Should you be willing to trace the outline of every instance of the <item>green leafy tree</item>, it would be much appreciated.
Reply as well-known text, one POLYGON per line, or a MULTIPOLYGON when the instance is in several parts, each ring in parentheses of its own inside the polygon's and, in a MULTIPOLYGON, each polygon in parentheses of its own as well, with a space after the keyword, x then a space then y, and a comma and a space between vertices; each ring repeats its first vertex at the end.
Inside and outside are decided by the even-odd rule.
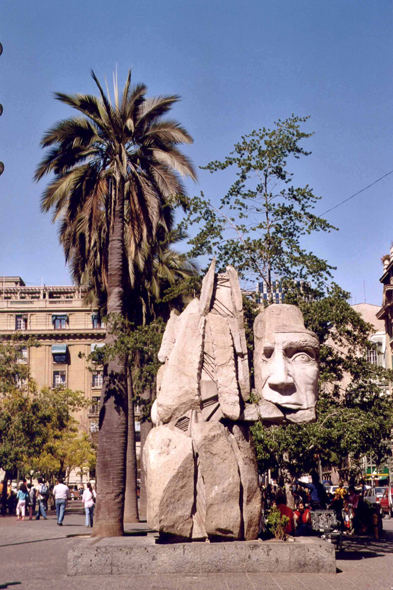
POLYGON ((61 388, 50 389, 45 388, 35 395, 34 406, 34 411, 37 418, 45 427, 35 441, 37 452, 28 458, 28 471, 32 470, 45 476, 48 481, 53 481, 56 477, 61 476, 68 479, 72 470, 78 468, 82 471, 93 465, 95 458, 95 451, 94 446, 86 433, 80 430, 76 416, 82 408, 86 408, 89 403, 82 392, 61 388))
MULTIPOLYGON (((18 471, 22 475, 28 476, 32 470, 50 479, 55 476, 65 474, 75 467, 81 467, 93 460, 91 443, 89 442, 89 454, 82 463, 81 454, 87 453, 87 438, 78 434, 77 422, 73 415, 87 405, 83 393, 65 389, 44 389, 38 392, 34 382, 28 379, 28 366, 22 363, 18 351, 19 344, 2 342, 0 346, 0 371, 3 362, 7 361, 7 371, 2 370, 2 375, 7 374, 1 381, 2 391, 0 398, 0 467, 5 471, 4 484, 18 471), (12 347, 16 350, 16 357, 12 360, 12 347), (25 370, 19 374, 21 364, 25 370), (17 375, 17 383, 11 386, 17 375), (70 439, 73 439, 74 446, 70 445, 70 439), (8 384, 4 387, 8 379, 8 384)), ((7 486, 3 484, 2 510, 3 514, 6 506, 6 492, 7 486)))
MULTIPOLYGON (((134 287, 135 261, 149 242, 154 242, 159 227, 171 229, 172 217, 171 201, 185 192, 178 174, 195 177, 194 170, 189 160, 177 149, 177 145, 192 142, 191 137, 177 122, 162 118, 178 100, 177 95, 146 99, 147 88, 141 84, 132 88, 130 72, 121 97, 115 80, 113 105, 93 73, 93 78, 99 90, 99 96, 55 94, 56 98, 76 110, 83 115, 59 122, 46 133, 42 141, 43 148, 51 148, 37 169, 35 179, 40 180, 45 174, 54 173, 54 178, 43 193, 41 208, 45 211, 53 210, 55 219, 61 218, 60 238, 76 279, 80 282, 84 278, 96 282, 96 292, 105 293, 108 315, 124 316, 127 293, 134 287)), ((127 379, 124 365, 119 358, 113 356, 104 369, 104 382, 100 409, 97 475, 99 490, 95 523, 93 534, 97 536, 117 536, 123 534, 123 522, 127 433, 127 379)), ((115 342, 115 333, 107 333, 106 341, 109 346, 115 342)))
POLYGON ((215 255, 221 267, 231 264, 235 266, 242 277, 257 277, 266 281, 272 299, 274 277, 290 282, 299 279, 312 281, 316 287, 322 287, 331 274, 332 267, 328 263, 302 247, 301 241, 303 236, 316 232, 335 229, 325 220, 315 215, 312 210, 319 199, 309 186, 297 187, 293 185, 293 174, 289 169, 289 162, 311 154, 302 147, 302 142, 313 134, 302 131, 301 127, 308 119, 292 116, 284 121, 277 121, 273 130, 263 128, 243 137, 239 143, 235 144, 234 149, 223 161, 213 161, 203 168, 213 173, 233 169, 236 173, 236 179, 221 199, 217 207, 202 194, 191 201, 188 215, 182 223, 182 228, 188 228, 190 224, 199 223, 202 229, 190 241, 192 248, 190 255, 195 257, 204 254, 215 255))

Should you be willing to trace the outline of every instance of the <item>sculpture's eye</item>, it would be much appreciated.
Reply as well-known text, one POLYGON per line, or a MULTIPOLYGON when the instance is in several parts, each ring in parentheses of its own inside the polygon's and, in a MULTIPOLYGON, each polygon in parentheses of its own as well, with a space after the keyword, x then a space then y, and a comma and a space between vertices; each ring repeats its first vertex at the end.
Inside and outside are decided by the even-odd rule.
POLYGON ((274 351, 274 348, 272 347, 264 347, 263 355, 263 359, 265 360, 269 360, 272 356, 274 351))
POLYGON ((296 362, 303 363, 307 363, 312 361, 315 360, 315 354, 313 350, 311 349, 306 349, 308 350, 297 351, 291 356, 291 360, 296 362))

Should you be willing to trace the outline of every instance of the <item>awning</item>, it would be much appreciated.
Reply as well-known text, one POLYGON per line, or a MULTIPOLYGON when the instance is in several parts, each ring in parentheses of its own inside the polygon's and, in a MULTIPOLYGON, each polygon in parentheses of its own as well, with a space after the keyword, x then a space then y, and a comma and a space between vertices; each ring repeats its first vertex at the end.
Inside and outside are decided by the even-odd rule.
POLYGON ((101 348, 105 346, 105 343, 93 343, 95 344, 91 344, 91 352, 93 352, 97 349, 101 348))
POLYGON ((57 320, 63 320, 68 321, 68 314, 52 314, 52 323, 53 323, 57 320))
POLYGON ((67 352, 67 344, 59 344, 55 345, 52 345, 52 354, 66 354, 67 352))

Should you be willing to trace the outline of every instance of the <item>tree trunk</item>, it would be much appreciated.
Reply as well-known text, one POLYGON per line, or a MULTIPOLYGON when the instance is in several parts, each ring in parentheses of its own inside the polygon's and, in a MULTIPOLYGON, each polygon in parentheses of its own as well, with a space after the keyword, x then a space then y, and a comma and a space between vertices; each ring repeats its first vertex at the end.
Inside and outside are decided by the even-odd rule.
POLYGON ((138 513, 137 488, 137 466, 136 451, 135 428, 134 402, 133 395, 133 385, 132 376, 129 369, 127 375, 128 409, 128 424, 127 447, 126 470, 125 505, 124 506, 124 523, 134 523, 139 522, 138 513))
POLYGON ((3 482, 2 496, 1 501, 1 513, 2 515, 6 515, 7 503, 7 488, 8 480, 10 479, 11 475, 9 471, 5 471, 3 482))
MULTIPOLYGON (((143 451, 145 442, 147 437, 149 433, 152 428, 152 424, 149 420, 145 420, 141 422, 140 443, 141 451, 141 468, 140 487, 139 510, 139 517, 141 521, 147 521, 147 496, 146 483, 144 471, 143 466, 143 451)), ((143 400, 148 401, 152 399, 152 393, 151 388, 145 392, 141 396, 143 400)))
MULTIPOLYGON (((146 480, 142 463, 140 482, 139 514, 140 521, 147 521, 147 497, 146 480)), ((143 450, 146 439, 149 433, 152 428, 152 423, 148 421, 141 422, 141 461, 143 457, 143 450)))
MULTIPOLYGON (((127 434, 127 388, 124 364, 119 357, 113 357, 104 368, 104 381, 100 404, 99 425, 99 436, 97 466, 97 507, 92 536, 99 537, 108 537, 124 535, 123 522, 125 482, 126 473, 125 469, 127 434)), ((108 270, 108 296, 107 309, 109 317, 109 326, 111 316, 123 315, 124 284, 124 178, 118 173, 116 185, 116 195, 113 229, 109 241, 108 270)), ((107 331, 105 343, 112 346, 115 342, 117 336, 107 331)))
MULTIPOLYGON (((296 506, 295 507, 295 502, 292 489, 292 477, 288 469, 284 467, 281 471, 282 473, 283 480, 286 497, 287 506, 294 510, 296 506)), ((286 452, 284 452, 283 457, 285 462, 289 463, 289 454, 286 452)))

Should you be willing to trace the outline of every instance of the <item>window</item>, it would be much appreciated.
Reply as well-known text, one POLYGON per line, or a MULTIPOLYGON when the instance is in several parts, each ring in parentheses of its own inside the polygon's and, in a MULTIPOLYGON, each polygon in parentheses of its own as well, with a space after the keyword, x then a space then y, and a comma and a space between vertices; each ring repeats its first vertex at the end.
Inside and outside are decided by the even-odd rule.
POLYGON ((18 314, 15 318, 15 329, 18 330, 26 330, 27 328, 27 316, 19 315, 18 314))
POLYGON ((98 314, 92 314, 92 325, 93 329, 99 329, 103 326, 101 324, 101 320, 98 314))
POLYGON ((56 318, 54 322, 54 328, 57 329, 65 329, 66 327, 66 319, 64 318, 59 318, 56 318))
POLYGON ((66 372, 64 371, 54 371, 53 374, 53 387, 65 387, 66 385, 66 372))
POLYGON ((92 399, 92 405, 90 409, 90 413, 94 415, 96 415, 99 413, 100 397, 96 396, 93 396, 92 399))
POLYGON ((63 364, 67 363, 67 344, 56 344, 52 346, 52 349, 53 363, 63 364))
POLYGON ((367 361, 373 364, 380 366, 384 366, 384 355, 382 351, 382 343, 380 342, 373 343, 377 345, 377 349, 369 350, 367 350, 367 361))
POLYGON ((67 329, 68 317, 65 313, 64 315, 52 315, 52 322, 55 330, 56 329, 67 329))
POLYGON ((371 363, 372 364, 378 364, 378 355, 376 350, 368 350, 367 353, 367 361, 371 363))
POLYGON ((90 432, 93 433, 98 432, 99 430, 99 426, 97 422, 96 421, 92 421, 90 424, 90 432))
POLYGON ((66 354, 53 354, 53 362, 59 364, 65 364, 67 359, 66 354))
POLYGON ((103 382, 103 376, 101 372, 94 372, 92 376, 92 387, 95 388, 102 388, 103 382))
POLYGON ((22 347, 20 353, 21 351, 21 356, 23 360, 27 360, 28 356, 28 351, 27 347, 22 347))

